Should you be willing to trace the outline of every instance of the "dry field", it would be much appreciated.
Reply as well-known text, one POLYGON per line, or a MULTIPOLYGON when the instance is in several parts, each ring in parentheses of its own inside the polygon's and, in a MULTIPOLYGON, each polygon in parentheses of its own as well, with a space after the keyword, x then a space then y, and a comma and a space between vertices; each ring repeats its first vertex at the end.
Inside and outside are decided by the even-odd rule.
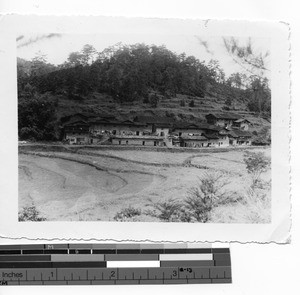
MULTIPOLYGON (((198 186, 199 180, 208 173, 221 173, 227 181, 223 190, 235 199, 235 202, 225 203, 213 209, 208 222, 245 223, 261 223, 270 222, 271 215, 270 200, 270 185, 259 188, 259 194, 267 195, 262 199, 249 191, 251 179, 243 159, 245 150, 230 149, 225 152, 212 153, 190 152, 182 152, 178 153, 137 150, 111 150, 81 149, 74 153, 52 151, 22 151, 19 155, 19 211, 26 207, 33 206, 39 211, 39 215, 50 221, 93 221, 97 220, 142 221, 163 221, 153 214, 153 204, 171 201, 182 201, 189 196, 190 189, 198 186)), ((261 178, 265 184, 270 182, 271 176, 270 170, 262 174, 261 178)), ((261 151, 270 158, 270 148, 258 148, 251 151, 261 151)))

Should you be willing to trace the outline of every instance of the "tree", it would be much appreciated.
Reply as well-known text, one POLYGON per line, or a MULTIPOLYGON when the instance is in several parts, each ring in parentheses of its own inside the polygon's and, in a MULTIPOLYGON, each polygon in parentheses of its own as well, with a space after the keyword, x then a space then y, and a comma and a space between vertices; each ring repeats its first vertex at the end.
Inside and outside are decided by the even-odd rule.
POLYGON ((185 200, 185 209, 190 213, 189 215, 197 221, 201 222, 205 222, 209 221, 211 212, 213 209, 227 200, 226 193, 223 188, 229 183, 222 173, 206 173, 203 177, 199 179, 198 186, 190 189, 189 192, 189 196, 185 200))
POLYGON ((54 140, 57 138, 56 133, 56 103, 51 100, 48 96, 38 96, 36 93, 33 97, 19 98, 18 109, 18 122, 19 138, 23 140, 54 140))
POLYGON ((251 175, 252 181, 251 188, 253 189, 257 187, 257 185, 260 181, 260 177, 262 173, 267 171, 270 168, 271 162, 269 158, 265 156, 263 152, 254 152, 246 151, 244 155, 244 161, 246 165, 247 172, 251 175))
MULTIPOLYGON (((267 77, 270 71, 269 66, 269 51, 261 52, 257 52, 254 47, 250 37, 246 45, 240 45, 238 39, 231 37, 233 38, 223 38, 224 45, 228 53, 231 57, 234 62, 240 66, 243 71, 247 74, 248 79, 246 88, 250 93, 248 106, 249 110, 259 113, 265 112, 269 116, 271 116, 271 101, 270 90, 268 84, 268 79, 267 77)), ((229 83, 234 83, 239 82, 239 76, 229 78, 229 83)))
POLYGON ((39 76, 47 74, 56 69, 56 68, 54 65, 47 63, 47 56, 40 51, 38 52, 37 52, 35 57, 33 59, 32 57, 31 64, 30 75, 33 76, 39 76))
POLYGON ((215 60, 210 60, 208 64, 208 67, 210 75, 213 80, 218 83, 225 83, 225 75, 224 71, 220 66, 219 61, 215 60))
POLYGON ((68 61, 67 64, 71 66, 77 66, 82 64, 83 62, 83 55, 79 52, 74 52, 70 53, 68 58, 67 61, 68 61))
POLYGON ((86 44, 81 51, 82 60, 82 64, 85 65, 87 65, 93 63, 96 57, 97 53, 96 49, 91 45, 90 44, 86 44))
POLYGON ((238 72, 230 75, 226 82, 230 87, 234 87, 235 88, 240 89, 245 87, 247 77, 245 75, 238 72))
POLYGON ((268 79, 266 78, 263 79, 256 76, 251 76, 249 80, 249 84, 247 90, 249 95, 248 108, 249 110, 260 114, 264 112, 265 113, 270 116, 271 116, 271 92, 268 85, 268 79))

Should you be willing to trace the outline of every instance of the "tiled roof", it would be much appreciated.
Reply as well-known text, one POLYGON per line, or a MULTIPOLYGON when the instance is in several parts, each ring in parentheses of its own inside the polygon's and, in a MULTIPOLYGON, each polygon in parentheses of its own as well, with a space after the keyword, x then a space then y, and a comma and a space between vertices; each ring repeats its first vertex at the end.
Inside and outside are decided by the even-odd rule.
POLYGON ((205 134, 204 136, 208 139, 219 139, 219 137, 215 134, 205 134))
POLYGON ((177 122, 174 124, 174 128, 177 129, 196 129, 200 127, 196 124, 185 122, 177 122))
POLYGON ((145 126, 146 124, 138 122, 133 122, 135 121, 129 120, 119 121, 115 119, 113 120, 107 119, 98 118, 88 121, 92 124, 107 124, 118 125, 141 126, 145 126))
POLYGON ((196 140, 205 141, 208 139, 204 136, 181 136, 182 139, 187 140, 196 140))
POLYGON ((213 130, 218 131, 222 129, 221 127, 213 125, 206 123, 195 123, 181 122, 177 122, 174 126, 175 129, 200 129, 213 130))
POLYGON ((173 124, 174 122, 175 121, 171 118, 166 117, 150 116, 136 116, 134 119, 135 122, 138 122, 152 124, 158 123, 156 124, 173 124))
POLYGON ((146 139, 153 140, 164 140, 164 137, 162 137, 151 135, 145 135, 141 136, 135 135, 115 135, 110 138, 115 139, 137 139, 142 140, 146 139))
POLYGON ((250 132, 241 130, 233 130, 229 132, 229 136, 236 138, 241 137, 252 137, 252 134, 250 132))

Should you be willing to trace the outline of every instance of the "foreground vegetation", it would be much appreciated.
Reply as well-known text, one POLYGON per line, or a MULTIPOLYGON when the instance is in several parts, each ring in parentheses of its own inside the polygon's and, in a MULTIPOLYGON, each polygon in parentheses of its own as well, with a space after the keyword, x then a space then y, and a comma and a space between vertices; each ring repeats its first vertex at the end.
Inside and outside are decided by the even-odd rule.
MULTIPOLYGON (((183 222, 222 222, 263 223, 270 222, 271 212, 270 180, 266 175, 270 170, 270 159, 262 151, 226 152, 209 155, 205 154, 185 155, 180 152, 178 160, 173 154, 174 163, 170 166, 153 164, 147 160, 147 152, 143 152, 146 162, 141 163, 121 160, 122 152, 118 151, 119 157, 114 158, 101 155, 96 156, 72 154, 52 152, 51 157, 61 157, 65 159, 73 159, 81 163, 85 162, 101 170, 108 169, 107 171, 123 178, 123 185, 126 192, 117 191, 107 195, 107 199, 103 199, 100 190, 100 195, 96 196, 96 203, 89 197, 86 204, 76 200, 76 211, 71 215, 80 220, 144 221, 183 222), (129 187, 141 186, 152 184, 146 179, 155 175, 162 177, 155 186, 151 185, 136 193, 127 191, 129 187), (209 163, 204 168, 194 164, 193 159, 209 163), (242 163, 238 161, 237 153, 241 154, 242 163), (185 179, 181 176, 181 172, 187 175, 185 179), (176 183, 176 177, 180 177, 181 181, 176 183), (217 166, 212 162, 215 156, 217 166), (191 176, 195 173, 199 175, 195 178, 191 176), (101 215, 105 212, 110 218, 101 215), (139 170, 144 177, 138 176, 139 170), (82 208, 78 207, 80 203, 84 204, 82 208), (222 168, 222 162, 227 164, 222 168), (184 162, 181 165, 179 159, 184 162), (240 166, 242 170, 237 170, 240 166)), ((45 207, 40 205, 37 209, 30 200, 30 205, 22 207, 19 214, 19 221, 33 221, 56 220, 49 211, 49 204, 45 207)), ((45 156, 46 152, 35 152, 36 155, 45 156)), ((66 189, 64 185, 64 197, 68 198, 66 189)), ((112 174, 105 180, 112 182, 112 174)), ((158 153, 158 157, 166 158, 166 156, 158 153)), ((41 194, 36 201, 40 204, 41 194)), ((84 169, 85 177, 90 177, 84 169)), ((126 150, 122 156, 127 157, 126 150)), ((72 209, 67 206, 66 211, 72 209)), ((172 158, 167 158, 170 163, 172 158)), ((94 182, 88 182, 90 186, 94 182)), ((34 174, 30 176, 34 178, 34 174)))
MULTIPOLYGON (((214 222, 214 210, 221 206, 225 206, 229 207, 233 205, 237 204, 244 209, 245 219, 252 223, 262 223, 270 221, 269 210, 271 205, 270 198, 265 193, 261 193, 260 189, 264 187, 270 189, 270 183, 265 183, 260 177, 261 173, 266 172, 270 167, 270 159, 266 157, 260 152, 246 152, 244 156, 244 160, 247 166, 247 170, 251 177, 252 181, 246 195, 242 196, 236 192, 223 190, 229 182, 224 173, 215 173, 207 172, 200 178, 197 186, 193 187, 188 191, 188 195, 184 200, 172 199, 155 203, 150 200, 149 206, 151 209, 145 210, 144 214, 153 216, 164 222, 200 222, 205 223, 210 222, 214 222)), ((141 210, 133 207, 129 207, 123 209, 117 213, 114 219, 118 221, 135 221, 136 217, 142 214, 141 210)))

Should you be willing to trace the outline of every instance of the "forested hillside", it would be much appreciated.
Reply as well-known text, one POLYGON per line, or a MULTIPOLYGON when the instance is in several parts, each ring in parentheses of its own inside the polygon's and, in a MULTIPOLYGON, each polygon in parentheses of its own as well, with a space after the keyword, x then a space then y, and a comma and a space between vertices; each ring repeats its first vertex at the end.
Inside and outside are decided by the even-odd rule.
POLYGON ((189 121, 202 121, 206 113, 225 111, 235 112, 247 117, 251 117, 262 124, 270 120, 271 112, 271 95, 267 78, 252 74, 234 73, 227 78, 218 61, 214 60, 206 63, 193 57, 175 53, 162 46, 140 44, 128 45, 117 44, 99 53, 90 45, 85 45, 81 51, 71 53, 66 62, 60 65, 54 65, 47 62, 47 58, 41 54, 29 61, 18 58, 18 88, 19 138, 24 139, 47 140, 55 140, 59 138, 60 117, 75 112, 92 112, 96 114, 109 114, 120 118, 130 116, 145 114, 149 115, 153 114, 172 117, 176 120, 189 121))

